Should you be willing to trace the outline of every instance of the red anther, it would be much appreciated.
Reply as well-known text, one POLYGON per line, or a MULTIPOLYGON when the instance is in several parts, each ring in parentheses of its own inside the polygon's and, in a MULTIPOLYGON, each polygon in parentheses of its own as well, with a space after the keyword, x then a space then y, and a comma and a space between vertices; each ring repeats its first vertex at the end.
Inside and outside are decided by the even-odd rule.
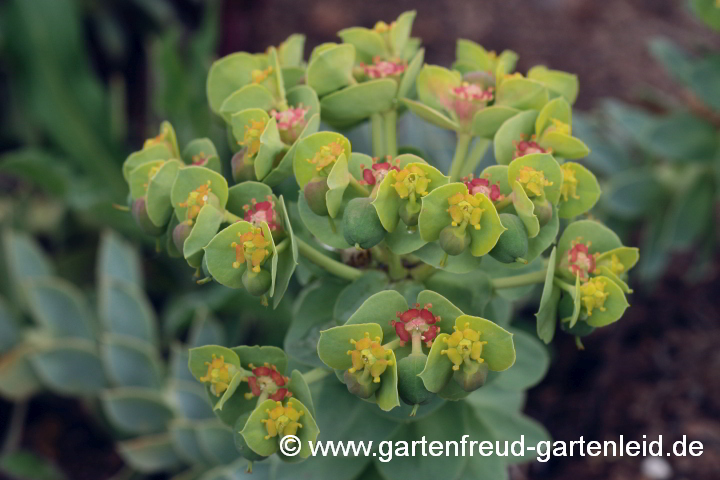
POLYGON ((285 388, 282 388, 277 390, 274 394, 270 395, 269 398, 275 401, 281 401, 287 396, 291 396, 290 392, 285 388))
POLYGON ((375 170, 386 170, 390 169, 391 166, 389 162, 382 162, 380 163, 376 163, 372 165, 372 168, 375 170))
POLYGON ((400 338, 401 342, 406 342, 411 340, 411 337, 409 333, 405 328, 405 327, 404 323, 400 322, 394 322, 393 325, 395 329, 397 336, 400 338))
POLYGON ((257 378, 255 377, 248 377, 248 384, 251 390, 251 391, 254 396, 259 396, 261 393, 261 391, 257 384, 257 378))
POLYGON ((261 367, 257 367, 252 370, 253 374, 257 377, 262 376, 270 376, 273 370, 269 367, 263 366, 261 367))
POLYGON ((363 177, 367 184, 371 185, 375 185, 376 181, 375 177, 370 169, 365 169, 363 172, 363 177))
POLYGON ((426 324, 431 324, 435 323, 436 319, 430 311, 426 308, 424 308, 424 309, 420 311, 420 318, 424 320, 426 324))
POLYGON ((255 204, 255 209, 257 210, 261 210, 265 211, 266 210, 270 210, 272 207, 272 203, 268 201, 262 201, 264 202, 259 202, 255 204))
POLYGON ((273 370, 270 376, 275 384, 278 386, 282 386, 285 385, 285 381, 286 381, 285 377, 280 374, 277 370, 273 370))
POLYGON ((420 311, 418 309, 412 308, 414 309, 410 309, 403 313, 399 315, 400 320, 404 322, 405 323, 407 323, 420 315, 420 311))
POLYGON ((431 325, 426 332, 423 333, 421 337, 423 341, 428 342, 432 342, 436 337, 439 330, 439 327, 435 325, 431 325))

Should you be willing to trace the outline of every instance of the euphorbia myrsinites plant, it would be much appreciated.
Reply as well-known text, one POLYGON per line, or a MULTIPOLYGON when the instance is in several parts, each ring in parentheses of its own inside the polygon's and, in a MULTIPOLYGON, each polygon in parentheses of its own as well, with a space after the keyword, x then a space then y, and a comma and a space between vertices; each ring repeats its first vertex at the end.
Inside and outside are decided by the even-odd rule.
MULTIPOLYGON (((618 320, 627 308, 627 273, 638 260, 638 250, 623 246, 611 229, 584 217, 601 195, 595 176, 578 161, 590 152, 582 141, 572 136, 572 105, 579 91, 576 76, 537 65, 525 74, 514 71, 517 55, 509 50, 497 55, 470 41, 459 39, 452 69, 424 64, 420 40, 410 36, 415 12, 406 12, 389 24, 380 21, 372 28, 352 27, 339 32, 342 43, 322 43, 303 61, 304 36, 294 35, 262 54, 234 53, 213 63, 206 82, 209 105, 226 127, 233 156, 229 161, 234 183, 230 188, 215 146, 207 139, 194 139, 181 150, 169 123, 126 160, 123 171, 130 185, 132 210, 139 225, 173 256, 184 257, 200 279, 247 291, 269 308, 277 306, 290 286, 301 286, 295 322, 311 323, 326 302, 336 305, 330 319, 287 350, 299 364, 322 365, 312 370, 287 372, 287 354, 276 347, 201 347, 191 351, 190 370, 205 386, 216 411, 234 411, 232 422, 240 453, 253 462, 275 454, 283 437, 296 434, 302 442, 299 459, 311 455, 307 441, 316 441, 319 431, 310 386, 332 371, 359 403, 370 402, 390 422, 400 410, 408 423, 442 415, 446 402, 461 402, 460 413, 472 407, 472 393, 501 383, 515 363, 517 342, 501 312, 506 293, 542 283, 543 291, 537 316, 538 336, 549 344, 559 323, 563 331, 579 338, 618 320), (457 142, 449 172, 442 172, 419 148, 397 147, 397 118, 405 112, 456 134, 457 142), (369 120, 373 152, 357 152, 342 133, 320 129, 320 120, 342 132, 369 120), (288 201, 273 190, 294 174, 298 201, 288 201), (491 143, 496 163, 474 174, 491 143), (355 252, 366 251, 364 268, 358 268, 355 252), (292 279, 300 258, 303 271, 297 283, 292 279)), ((479 415, 457 422, 459 433, 472 433, 479 415)))

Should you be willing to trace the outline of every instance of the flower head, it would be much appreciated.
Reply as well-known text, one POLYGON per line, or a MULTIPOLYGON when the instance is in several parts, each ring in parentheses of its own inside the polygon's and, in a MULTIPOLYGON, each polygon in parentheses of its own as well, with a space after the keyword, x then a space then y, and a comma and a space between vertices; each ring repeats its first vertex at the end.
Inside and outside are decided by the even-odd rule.
POLYGON ((561 167, 563 174, 563 183, 561 187, 561 194, 563 201, 567 201, 571 198, 576 199, 580 198, 577 194, 578 179, 575 176, 575 172, 573 168, 567 164, 563 164, 561 167))
POLYGON ((529 140, 525 140, 525 135, 521 135, 521 141, 512 141, 515 148, 513 155, 513 159, 521 157, 526 155, 538 153, 549 153, 552 151, 550 149, 546 149, 542 147, 537 143, 535 139, 535 135, 532 135, 529 140))
POLYGON ((392 185, 401 198, 410 198, 414 200, 419 196, 424 196, 428 194, 428 187, 431 180, 423 169, 416 165, 411 165, 399 171, 395 175, 395 181, 392 185))
POLYGON ((245 125, 245 131, 243 140, 237 143, 242 146, 246 149, 246 156, 251 157, 258 153, 261 143, 260 138, 265 129, 267 121, 261 120, 254 120, 250 120, 250 125, 245 125))
POLYGON ((204 205, 210 203, 212 196, 211 182, 209 179, 206 184, 201 185, 197 188, 189 193, 186 201, 178 204, 179 206, 187 209, 186 217, 187 219, 188 225, 191 225, 204 205))
POLYGON ((247 261, 251 267, 253 272, 260 272, 261 266, 272 253, 269 249, 270 243, 264 236, 261 228, 256 227, 245 233, 238 233, 239 242, 232 242, 229 246, 235 250, 235 260, 232 264, 233 268, 238 268, 247 261))
POLYGON ((218 357, 213 353, 211 362, 205 362, 208 368, 206 375, 198 379, 202 382, 210 383, 212 393, 220 397, 227 389, 231 380, 237 371, 237 368, 233 365, 225 362, 223 356, 218 357))
POLYGON ((304 414, 304 410, 297 410, 290 399, 285 407, 282 402, 278 400, 274 409, 266 409, 265 412, 269 418, 260 420, 265 425, 267 433, 265 440, 278 436, 281 438, 288 435, 295 435, 298 429, 303 427, 298 421, 304 414))
POLYGON ((554 118, 550 119, 552 123, 544 132, 556 132, 561 133, 567 135, 571 135, 571 127, 569 124, 557 119, 554 118))
POLYGON ((605 291, 606 284, 604 279, 595 277, 590 279, 579 287, 579 295, 581 295, 581 300, 584 307, 587 311, 588 316, 592 316, 594 308, 600 311, 606 311, 604 304, 610 293, 605 291))
POLYGON ((611 262, 610 269, 614 274, 618 275, 623 273, 627 270, 626 269, 625 265, 621 262, 617 254, 613 253, 611 256, 611 262))
POLYGON ((448 345, 447 349, 441 350, 441 354, 446 355, 452 361, 453 365, 452 369, 457 371, 464 362, 472 360, 478 363, 483 363, 484 359, 482 358, 483 346, 489 342, 480 340, 481 333, 470 328, 469 322, 464 325, 461 331, 457 326, 453 326, 454 332, 442 340, 448 345))
POLYGON ((252 71, 251 74, 252 82, 258 84, 264 82, 273 72, 273 66, 269 66, 263 70, 257 69, 252 71))
POLYGON ((191 164, 194 166, 204 166, 208 159, 208 157, 205 153, 201 151, 196 154, 192 155, 191 160, 191 164))
POLYGON ((399 171, 398 167, 392 164, 392 160, 391 156, 387 156, 383 162, 380 162, 380 157, 373 157, 372 162, 373 162, 369 167, 361 163, 360 167, 363 173, 363 179, 361 182, 368 185, 375 185, 380 183, 391 170, 399 171))
POLYGON ((432 342, 439 332, 439 328, 435 323, 441 319, 433 315, 431 311, 432 304, 426 304, 421 308, 421 304, 415 304, 414 308, 409 309, 404 312, 397 312, 396 316, 400 321, 393 320, 389 323, 395 328, 396 333, 400 340, 401 347, 407 342, 411 340, 413 333, 420 333, 422 341, 426 342, 427 346, 431 346, 432 342))
POLYGON ((480 201, 476 196, 469 193, 458 192, 448 198, 449 207, 446 211, 450 214, 452 221, 452 226, 455 227, 459 226, 464 229, 469 225, 473 226, 478 231, 481 227, 480 223, 484 209, 480 207, 480 201))
POLYGON ((273 400, 280 401, 287 397, 293 396, 292 394, 285 386, 290 379, 282 375, 278 372, 276 367, 266 362, 263 366, 256 367, 252 364, 248 364, 252 371, 252 375, 244 378, 250 387, 251 391, 245 394, 245 398, 248 399, 259 396, 265 391, 269 394, 268 398, 273 400))
POLYGON ((574 276, 578 276, 582 279, 588 278, 588 276, 594 272, 596 267, 596 255, 589 252, 590 241, 586 244, 581 242, 581 238, 578 238, 572 242, 572 246, 568 253, 568 268, 574 276))
POLYGON ((271 232, 275 232, 282 228, 277 212, 275 209, 275 203, 272 196, 268 195, 265 201, 258 202, 255 198, 251 199, 251 204, 247 204, 243 206, 243 210, 245 211, 244 220, 252 224, 256 227, 261 227, 263 222, 266 222, 271 232))
POLYGON ((488 179, 479 177, 473 178, 471 175, 463 180, 468 189, 469 193, 473 195, 481 193, 488 197, 493 203, 503 199, 504 197, 500 190, 499 183, 493 184, 491 185, 488 179))
POLYGON ((321 171, 334 164, 337 160, 344 152, 344 147, 338 140, 327 145, 321 147, 312 159, 308 159, 309 162, 315 165, 317 171, 321 171))
POLYGON ((392 351, 383 347, 380 343, 380 337, 370 338, 369 332, 365 332, 364 338, 358 341, 351 339, 350 343, 354 345, 354 350, 347 350, 347 354, 351 356, 352 366, 348 371, 352 373, 360 371, 367 372, 373 379, 373 383, 380 383, 380 376, 386 371, 387 367, 393 365, 392 351))
POLYGON ((272 110, 271 115, 276 119, 276 123, 282 140, 288 144, 292 144, 298 137, 306 125, 305 116, 310 109, 301 104, 296 107, 291 107, 282 111, 272 110))
POLYGON ((535 196, 542 197, 544 193, 544 187, 553 185, 553 183, 546 179, 544 173, 529 166, 525 165, 520 170, 517 177, 517 181, 522 185, 529 196, 535 196))
POLYGON ((359 63, 365 75, 371 79, 374 79, 390 77, 397 77, 403 74, 407 68, 407 62, 400 59, 395 59, 385 60, 378 56, 373 58, 373 63, 369 65, 363 63, 359 63))

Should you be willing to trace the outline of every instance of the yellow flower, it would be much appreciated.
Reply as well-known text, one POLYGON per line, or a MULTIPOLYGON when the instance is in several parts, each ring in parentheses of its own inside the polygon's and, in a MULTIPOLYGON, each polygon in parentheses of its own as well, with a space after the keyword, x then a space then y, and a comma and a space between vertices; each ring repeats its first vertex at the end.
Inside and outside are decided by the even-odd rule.
POLYGON ((567 164, 563 164, 561 167, 563 172, 563 183, 561 187, 561 195, 564 201, 568 201, 570 198, 577 199, 581 198, 577 194, 578 179, 575 176, 575 170, 571 166, 567 164))
POLYGON ((571 132, 571 126, 567 123, 561 121, 557 119, 551 118, 552 125, 545 131, 551 131, 565 134, 570 136, 571 132))
POLYGON ((223 356, 218 357, 213 353, 211 362, 204 362, 208 366, 208 370, 205 376, 199 378, 200 382, 211 383, 211 391, 217 396, 221 396, 227 389, 232 378, 235 368, 234 366, 225 362, 223 356))
POLYGON ((456 326, 453 327, 454 331, 450 336, 442 338, 449 348, 440 351, 440 353, 447 356, 453 364, 452 369, 457 371, 464 362, 469 359, 483 364, 484 360, 481 356, 483 351, 483 346, 487 344, 487 341, 480 341, 481 333, 470 328, 469 322, 464 325, 462 331, 456 326))
POLYGON ((472 195, 468 193, 459 192, 448 198, 449 207, 447 210, 451 217, 452 221, 452 226, 457 226, 466 227, 468 224, 479 230, 481 227, 480 223, 484 209, 479 207, 481 202, 477 195, 481 194, 472 195))
POLYGON ((320 171, 333 164, 336 162, 340 155, 344 153, 343 145, 338 140, 322 147, 318 151, 313 158, 308 160, 308 161, 316 166, 316 170, 320 171))
POLYGON ((298 421, 304 414, 304 410, 297 410, 290 399, 285 407, 280 400, 276 402, 276 406, 272 409, 266 409, 265 411, 268 415, 269 419, 262 419, 261 422, 265 425, 268 435, 264 436, 265 440, 278 436, 283 437, 289 435, 295 435, 298 429, 303 427, 298 421))
POLYGON ((360 371, 364 371, 373 377, 373 383, 380 383, 380 377, 388 367, 395 364, 391 357, 392 351, 383 347, 380 343, 381 339, 377 336, 373 341, 369 336, 369 332, 365 332, 365 337, 358 341, 351 339, 349 342, 355 346, 355 350, 348 350, 347 354, 351 356, 353 366, 348 370, 351 374, 360 371))
POLYGON ((609 295, 609 293, 605 291, 606 284, 604 280, 596 277, 589 280, 580 287, 581 300, 589 316, 591 316, 594 309, 605 311, 604 303, 609 295))
POLYGON ((251 72, 252 82, 257 84, 261 83, 267 79, 271 75, 273 71, 273 67, 269 65, 266 69, 262 70, 256 69, 251 72))
POLYGON ((237 143, 247 149, 245 154, 249 157, 256 155, 261 145, 260 138, 266 127, 266 122, 263 120, 251 120, 249 125, 245 125, 245 131, 243 141, 237 143))
POLYGON ((197 216, 204 205, 207 203, 212 190, 210 189, 211 181, 209 180, 205 183, 189 193, 186 201, 178 204, 179 207, 187 208, 186 217, 189 225, 192 225, 193 221, 197 216))
POLYGON ((260 272, 261 266, 267 258, 271 255, 271 251, 267 247, 271 244, 264 236, 262 229, 258 227, 251 230, 245 233, 238 233, 237 236, 240 237, 240 242, 232 242, 229 246, 235 250, 235 260, 232 264, 233 268, 238 268, 248 260, 254 272, 260 272))
POLYGON ((622 264, 619 258, 616 254, 612 254, 611 257, 611 265, 610 267, 611 271, 617 275, 621 274, 625 271, 625 267, 623 263, 622 264))
POLYGON ((391 184, 401 198, 406 198, 410 197, 414 200, 417 195, 424 196, 428 194, 428 187, 431 180, 426 176, 426 172, 417 165, 411 165, 394 173, 395 183, 391 184))
POLYGON ((526 165, 521 168, 517 177, 517 181, 524 187, 525 191, 535 196, 542 197, 544 193, 544 187, 553 185, 553 182, 548 181, 545 177, 543 172, 526 165))

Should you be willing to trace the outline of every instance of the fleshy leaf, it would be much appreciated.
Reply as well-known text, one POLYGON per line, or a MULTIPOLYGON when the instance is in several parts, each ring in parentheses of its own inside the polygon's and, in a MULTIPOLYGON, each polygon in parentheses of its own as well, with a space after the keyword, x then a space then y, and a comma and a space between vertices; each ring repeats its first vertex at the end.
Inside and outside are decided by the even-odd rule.
POLYGON ((535 123, 538 113, 532 110, 521 112, 504 122, 497 131, 493 141, 495 158, 497 164, 506 165, 510 164, 513 159, 516 148, 514 142, 519 142, 524 138, 528 138, 534 131, 535 123))
POLYGON ((339 370, 346 370, 352 367, 352 361, 348 351, 354 348, 350 340, 358 341, 364 338, 366 332, 369 333, 369 337, 374 341, 378 336, 382 342, 383 336, 382 326, 377 323, 366 323, 362 324, 348 324, 328 329, 320 332, 320 338, 318 342, 317 349, 318 355, 323 362, 331 368, 339 370))
POLYGON ((513 160, 508 167, 508 183, 513 186, 523 168, 528 167, 538 171, 542 171, 546 181, 551 183, 543 187, 544 197, 553 204, 557 204, 561 195, 563 180, 563 173, 560 166, 551 154, 544 153, 536 153, 532 154, 528 154, 513 160))
POLYGON ((320 97, 326 95, 349 85, 353 83, 352 70, 355 63, 355 47, 350 44, 346 44, 338 45, 334 44, 328 45, 327 44, 319 46, 323 48, 316 55, 314 51, 308 66, 306 77, 308 85, 314 89, 320 97))
POLYGON ((202 207, 196 218, 192 229, 189 235, 186 239, 183 245, 183 255, 190 266, 197 268, 201 267, 204 252, 202 251, 214 237, 223 221, 224 213, 213 206, 209 204, 202 207))
POLYGON ((434 393, 438 393, 446 386, 453 376, 452 363, 448 356, 440 353, 443 350, 447 348, 445 341, 450 336, 446 333, 440 333, 435 339, 432 344, 424 370, 419 375, 428 391, 434 393))
POLYGON ((510 78, 503 81, 497 89, 496 98, 496 105, 511 107, 521 110, 539 110, 549 101, 548 89, 540 83, 526 78, 510 78))
POLYGON ((434 125, 444 129, 456 131, 460 130, 459 124, 442 113, 420 102, 408 99, 409 98, 403 98, 402 100, 405 105, 413 113, 422 119, 434 125))
MULTIPOLYGON (((394 290, 385 290, 377 293, 368 298, 347 321, 345 325, 366 324, 378 324, 383 333, 382 337, 388 340, 395 335, 395 331, 390 322, 396 318, 397 312, 405 312, 408 308, 408 302, 400 293, 394 290)), ((376 335, 371 333, 371 338, 376 335)))
POLYGON ((275 102, 271 92, 264 86, 257 84, 250 84, 241 88, 233 93, 224 100, 220 106, 219 113, 229 125, 233 115, 247 109, 260 109, 267 112, 271 110, 275 102))
POLYGON ((513 185, 513 193, 514 195, 513 202, 516 212, 523 223, 528 233, 528 237, 531 239, 535 237, 539 234, 540 228, 539 221, 534 212, 535 205, 528 197, 520 183, 516 181, 513 185))
POLYGON ((182 163, 175 160, 170 160, 165 162, 149 180, 147 190, 146 205, 148 216, 153 224, 159 227, 165 225, 168 221, 173 211, 173 206, 171 202, 171 193, 173 185, 179 169, 182 167, 182 163))
POLYGON ((263 69, 263 63, 261 59, 253 55, 242 52, 238 52, 222 58, 214 62, 209 70, 206 87, 208 100, 211 108, 214 112, 218 113, 223 102, 232 94, 244 86, 252 83, 252 71, 263 69))
POLYGON ((174 157, 165 142, 160 144, 157 144, 131 154, 125 161, 122 168, 124 177, 126 181, 129 181, 129 175, 132 170, 145 163, 160 160, 168 160, 174 157))
POLYGON ((515 108, 499 105, 494 105, 485 108, 474 114, 472 125, 472 134, 478 136, 489 139, 493 138, 501 126, 509 119, 521 111, 515 108))
POLYGON ((398 387, 397 360, 394 351, 391 351, 390 362, 387 368, 380 377, 381 379, 381 383, 379 388, 375 394, 375 400, 379 408, 380 408, 384 411, 389 411, 396 407, 400 406, 400 401, 398 393, 398 387))
POLYGON ((574 162, 564 162, 561 167, 564 173, 564 183, 558 208, 559 215, 563 218, 571 218, 582 214, 590 210, 596 203, 600 197, 601 191, 597 179, 594 174, 582 165, 574 162), (571 170, 573 176, 575 181, 572 185, 568 185, 569 180, 565 170, 571 170))
POLYGON ((349 140, 341 134, 333 132, 324 131, 311 134, 296 144, 293 162, 293 168, 297 182, 301 189, 313 178, 317 175, 317 167, 311 161, 323 146, 327 146, 332 143, 338 143, 342 146, 345 157, 350 159, 351 153, 351 146, 349 140))
POLYGON ((179 170, 172 188, 171 195, 172 203, 178 220, 183 221, 187 219, 187 208, 179 204, 186 202, 190 193, 200 187, 209 183, 209 187, 212 193, 217 196, 219 203, 218 208, 223 209, 227 203, 228 193, 228 186, 227 181, 223 176, 216 172, 207 168, 196 166, 189 166, 179 170))
POLYGON ((392 109, 398 86, 397 82, 391 79, 376 79, 347 87, 323 97, 320 103, 322 110, 323 120, 332 125, 357 122, 368 118, 373 114, 387 111, 392 109))

